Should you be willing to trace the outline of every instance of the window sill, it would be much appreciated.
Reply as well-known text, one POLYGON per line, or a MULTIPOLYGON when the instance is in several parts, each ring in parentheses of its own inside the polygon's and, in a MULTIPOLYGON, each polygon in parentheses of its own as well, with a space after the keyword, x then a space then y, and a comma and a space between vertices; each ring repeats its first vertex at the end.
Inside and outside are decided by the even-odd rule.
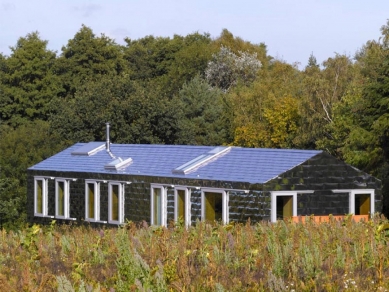
POLYGON ((85 221, 93 223, 102 223, 106 224, 109 222, 101 220, 86 219, 85 220, 85 221))
MULTIPOLYGON (((64 217, 55 217, 55 218, 56 219, 63 220, 67 220, 76 221, 77 219, 78 218, 64 217)), ((54 216, 52 216, 53 218, 54 218, 54 216)))
POLYGON ((108 221, 108 224, 122 225, 126 223, 123 222, 115 221, 108 221))
POLYGON ((34 214, 35 217, 50 218, 54 219, 55 217, 56 216, 46 215, 38 214, 34 214))

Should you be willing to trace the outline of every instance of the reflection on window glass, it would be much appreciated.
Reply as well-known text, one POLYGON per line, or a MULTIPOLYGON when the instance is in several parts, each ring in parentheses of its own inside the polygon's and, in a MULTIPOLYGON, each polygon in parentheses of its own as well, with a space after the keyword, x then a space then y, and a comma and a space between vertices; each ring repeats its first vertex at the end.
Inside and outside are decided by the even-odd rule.
POLYGON ((177 190, 177 203, 176 201, 177 207, 177 219, 183 219, 185 220, 186 216, 185 218, 186 213, 185 206, 185 190, 177 190))
POLYGON ((65 182, 61 181, 57 181, 57 216, 65 216, 65 182))
POLYGON ((43 212, 43 180, 36 180, 36 213, 42 214, 43 212))
POLYGON ((276 200, 277 206, 277 219, 281 220, 292 217, 293 215, 293 196, 277 196, 276 200))
POLYGON ((156 225, 162 225, 162 192, 160 188, 153 188, 153 216, 154 220, 153 224, 156 225))
POLYGON ((119 221, 119 185, 112 185, 111 188, 111 220, 114 221, 119 221))
POLYGON ((206 192, 204 193, 205 203, 205 220, 209 221, 213 221, 215 220, 217 221, 222 220, 223 206, 222 197, 222 193, 206 192))
POLYGON ((355 215, 368 215, 370 212, 370 194, 355 194, 355 215))
POLYGON ((88 199, 87 214, 87 218, 94 219, 95 219, 95 184, 93 183, 88 183, 87 186, 87 195, 88 199))

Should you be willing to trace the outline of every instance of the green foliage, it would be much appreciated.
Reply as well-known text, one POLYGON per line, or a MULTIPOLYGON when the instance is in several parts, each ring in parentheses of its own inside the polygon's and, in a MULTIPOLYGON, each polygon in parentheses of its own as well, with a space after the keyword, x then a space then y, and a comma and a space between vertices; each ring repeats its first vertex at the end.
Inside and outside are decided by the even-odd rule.
POLYGON ((188 82, 198 74, 203 73, 212 54, 211 40, 208 34, 193 33, 184 37, 175 35, 172 39, 168 38, 148 36, 137 40, 126 39, 127 45, 124 52, 124 57, 128 63, 129 71, 129 77, 134 80, 145 81, 153 80, 155 85, 159 86, 160 95, 173 96, 181 87, 186 82, 188 82))
POLYGON ((22 125, 15 129, 8 126, 0 126, 0 137, 1 135, 0 150, 0 214, 3 226, 9 229, 15 229, 19 227, 23 224, 26 217, 26 169, 39 162, 47 158, 62 149, 63 145, 61 140, 55 135, 49 133, 49 127, 48 122, 38 120, 25 125, 22 125))
POLYGON ((184 85, 180 91, 177 98, 172 101, 177 103, 179 110, 177 113, 177 121, 179 130, 177 136, 177 143, 181 144, 202 145, 222 145, 226 140, 226 134, 227 130, 224 121, 224 110, 222 100, 222 93, 217 89, 212 88, 207 82, 196 76, 194 79, 184 85))
POLYGON ((124 292, 133 290, 150 291, 168 291, 166 284, 163 280, 160 269, 158 267, 151 271, 148 264, 141 257, 136 250, 131 248, 129 237, 125 229, 119 229, 116 243, 118 248, 117 261, 116 259, 117 273, 117 282, 116 287, 117 291, 122 291, 124 292))
POLYGON ((15 229, 22 226, 26 217, 26 213, 25 209, 26 203, 25 189, 20 187, 20 181, 15 178, 0 178, 0 222, 1 228, 10 229, 15 229))
POLYGON ((332 118, 330 123, 321 129, 328 134, 318 140, 317 145, 336 155, 340 158, 353 165, 380 178, 383 182, 384 204, 384 213, 389 215, 389 196, 389 166, 387 162, 389 158, 389 119, 388 115, 389 105, 389 53, 387 44, 388 34, 387 25, 382 28, 382 42, 370 41, 358 52, 356 65, 347 65, 354 73, 353 78, 343 81, 345 90, 341 96, 341 100, 336 102, 332 108, 332 118))
POLYGON ((301 102, 299 107, 299 111, 301 118, 300 128, 295 140, 296 144, 303 148, 313 148, 317 147, 317 140, 329 138, 331 134, 328 131, 328 125, 334 122, 334 107, 338 104, 342 102, 342 99, 347 93, 356 81, 358 76, 358 71, 352 63, 349 57, 336 54, 335 58, 328 58, 323 64, 323 69, 321 69, 311 60, 311 65, 306 67, 303 73, 303 92, 301 102))
POLYGON ((55 52, 47 50, 47 41, 40 40, 38 32, 34 32, 21 39, 20 37, 15 47, 10 47, 12 52, 10 57, 0 61, 0 70, 4 73, 0 75, 1 79, 0 96, 0 120, 10 125, 15 126, 37 119, 47 119, 49 103, 61 90, 58 77, 54 74, 53 67, 56 60, 56 56, 55 52))
POLYGON ((174 55, 174 61, 170 67, 169 73, 168 75, 169 85, 174 91, 179 90, 184 83, 188 82, 194 78, 199 74, 203 74, 212 55, 211 39, 209 34, 192 33, 184 37, 182 41, 182 48, 174 55))
POLYGON ((57 99, 53 106, 53 114, 51 118, 51 131, 58 134, 69 144, 79 141, 87 142, 105 140, 104 122, 111 122, 113 126, 111 134, 112 140, 116 143, 174 143, 176 130, 175 119, 176 112, 174 103, 158 95, 158 91, 152 86, 144 86, 135 81, 129 80, 126 75, 100 78, 89 82, 79 89, 74 99, 70 99, 65 102, 61 99, 57 99))
POLYGON ((125 71, 125 61, 124 63, 122 48, 111 39, 103 34, 98 38, 89 27, 82 25, 81 29, 77 32, 73 39, 69 40, 67 45, 62 48, 62 52, 56 63, 56 70, 60 77, 64 92, 61 96, 66 96, 73 97, 76 92, 78 87, 84 84, 90 80, 104 75, 116 75, 125 71))
POLYGON ((291 65, 281 62, 275 61, 268 70, 261 70, 257 79, 249 86, 237 86, 228 93, 227 98, 230 103, 233 112, 234 144, 249 147, 285 147, 290 148, 294 146, 294 140, 296 136, 300 118, 298 110, 301 83, 299 79, 299 72, 291 65))
POLYGON ((0 135, 2 138, 0 145, 0 162, 1 170, 0 177, 17 179, 24 185, 26 178, 26 169, 31 166, 53 155, 63 148, 61 140, 62 138, 53 133, 49 133, 49 126, 48 122, 38 120, 21 126, 15 129, 7 126, 0 126, 0 135))
POLYGON ((148 80, 163 76, 167 74, 174 61, 174 55, 180 50, 182 43, 182 37, 176 35, 173 39, 160 37, 148 36, 138 40, 125 39, 127 44, 124 53, 125 58, 128 63, 130 69, 129 78, 136 80, 148 80))
POLYGON ((319 68, 319 63, 318 65, 316 57, 312 54, 311 54, 308 60, 308 65, 307 63, 306 69, 311 68, 319 68))
POLYGON ((30 261, 34 261, 39 259, 38 248, 38 234, 41 230, 40 226, 35 224, 29 228, 26 229, 26 232, 22 238, 21 242, 21 246, 30 253, 30 261))

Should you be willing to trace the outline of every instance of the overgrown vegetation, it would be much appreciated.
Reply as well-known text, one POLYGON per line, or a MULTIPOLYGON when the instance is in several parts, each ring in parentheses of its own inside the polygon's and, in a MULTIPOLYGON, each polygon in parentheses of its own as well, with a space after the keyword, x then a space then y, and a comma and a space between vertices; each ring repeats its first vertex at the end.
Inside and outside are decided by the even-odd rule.
POLYGON ((168 227, 150 227, 145 223, 138 225, 130 222, 123 227, 106 229, 95 229, 84 226, 52 225, 43 227, 35 225, 16 232, 2 229, 0 244, 0 291, 7 291, 388 291, 389 261, 387 256, 389 252, 388 221, 377 216, 373 221, 356 223, 347 218, 342 222, 335 221, 319 224, 309 222, 305 224, 288 222, 248 224, 211 225, 201 222, 187 229, 179 224, 168 227))

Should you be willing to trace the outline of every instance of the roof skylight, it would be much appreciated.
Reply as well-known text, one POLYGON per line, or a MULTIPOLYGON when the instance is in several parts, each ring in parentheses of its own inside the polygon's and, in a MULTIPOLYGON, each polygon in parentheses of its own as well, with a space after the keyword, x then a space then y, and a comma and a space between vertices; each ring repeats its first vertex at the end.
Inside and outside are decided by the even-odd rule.
POLYGON ((122 169, 126 167, 132 163, 132 158, 128 158, 123 160, 122 158, 118 157, 105 165, 104 168, 107 170, 118 170, 122 169))
POLYGON ((105 143, 103 142, 90 142, 78 148, 71 153, 73 155, 90 156, 104 149, 105 149, 105 143))
POLYGON ((211 161, 228 152, 231 148, 232 147, 219 146, 201 155, 182 165, 172 170, 172 173, 179 174, 186 174, 206 164, 206 163, 211 161))

